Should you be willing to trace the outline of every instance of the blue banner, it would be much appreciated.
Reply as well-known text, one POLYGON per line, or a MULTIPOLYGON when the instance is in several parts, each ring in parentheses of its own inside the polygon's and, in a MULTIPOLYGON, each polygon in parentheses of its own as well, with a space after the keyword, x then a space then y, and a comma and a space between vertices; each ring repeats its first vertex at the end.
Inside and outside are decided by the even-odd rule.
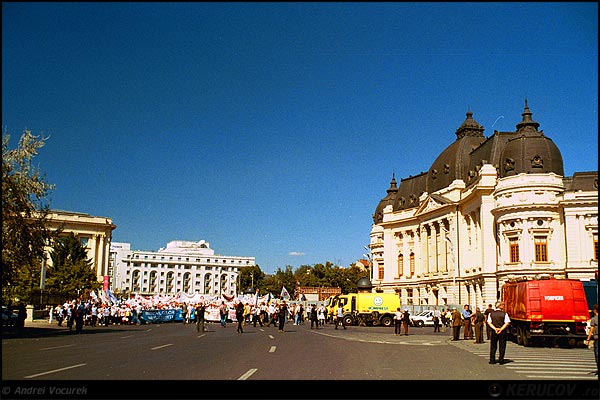
POLYGON ((175 322, 182 322, 183 320, 182 309, 157 309, 155 310, 142 310, 140 318, 143 323, 152 323, 175 322))

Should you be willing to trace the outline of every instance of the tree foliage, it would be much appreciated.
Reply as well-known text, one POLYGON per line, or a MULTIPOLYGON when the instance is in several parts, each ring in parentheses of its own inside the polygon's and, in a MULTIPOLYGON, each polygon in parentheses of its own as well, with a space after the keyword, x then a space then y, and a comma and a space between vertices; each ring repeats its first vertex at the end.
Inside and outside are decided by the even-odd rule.
POLYGON ((44 246, 52 240, 52 233, 47 230, 45 223, 49 208, 47 202, 47 194, 55 187, 45 182, 45 176, 32 163, 33 158, 38 154, 38 150, 44 146, 45 140, 33 135, 28 131, 24 131, 15 149, 9 149, 10 134, 3 132, 2 143, 2 294, 4 299, 11 298, 31 289, 35 278, 33 270, 38 267, 44 252, 44 246))
MULTIPOLYGON (((316 287, 340 287, 343 293, 357 292, 357 282, 362 278, 370 276, 368 271, 353 265, 346 268, 335 265, 328 261, 325 264, 303 265, 294 270, 292 266, 287 265, 284 269, 278 268, 274 274, 268 275, 264 275, 258 282, 255 274, 255 287, 259 289, 261 294, 270 292, 278 298, 284 285, 293 297, 297 287, 303 286, 316 287)), ((241 290, 245 290, 246 286, 242 285, 241 290)), ((243 278, 243 282, 247 282, 247 278, 243 278)))
POLYGON ((257 287, 260 291, 260 284, 264 281, 265 273, 261 269, 259 265, 253 265, 241 269, 238 276, 239 281, 238 286, 240 292, 244 292, 248 290, 254 291, 257 287))
POLYGON ((52 261, 52 266, 48 268, 46 282, 46 287, 51 290, 57 293, 63 293, 72 297, 79 295, 84 292, 88 292, 92 290, 98 290, 101 286, 92 267, 92 262, 87 257, 87 250, 72 233, 55 241, 53 248, 50 254, 52 261))

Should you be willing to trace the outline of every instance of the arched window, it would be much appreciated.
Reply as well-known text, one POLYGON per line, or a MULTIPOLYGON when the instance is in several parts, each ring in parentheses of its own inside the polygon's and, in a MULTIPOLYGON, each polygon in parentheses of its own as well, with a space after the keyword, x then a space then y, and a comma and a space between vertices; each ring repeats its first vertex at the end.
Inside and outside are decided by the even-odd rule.
POLYGON ((166 293, 173 293, 174 291, 174 273, 171 271, 167 273, 166 282, 166 293))
POLYGON ((403 274, 403 255, 401 252, 398 256, 397 266, 398 268, 398 277, 401 277, 403 274))
POLYGON ((410 266, 410 276, 413 276, 415 271, 415 257, 414 252, 411 252, 410 255, 410 260, 409 258, 410 266))

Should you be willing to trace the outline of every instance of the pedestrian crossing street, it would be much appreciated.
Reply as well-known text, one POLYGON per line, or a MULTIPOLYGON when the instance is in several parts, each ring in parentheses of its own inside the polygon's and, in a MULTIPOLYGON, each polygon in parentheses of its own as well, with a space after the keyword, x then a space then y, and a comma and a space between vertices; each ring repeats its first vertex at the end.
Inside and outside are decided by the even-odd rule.
MULTIPOLYGON (((508 362, 502 366, 495 366, 506 368, 514 372, 524 375, 524 379, 546 379, 555 380, 574 379, 597 380, 598 376, 593 373, 597 368, 593 350, 585 348, 560 348, 538 347, 524 347, 509 341, 506 349, 505 358, 508 362)), ((486 340, 485 344, 474 344, 472 340, 461 340, 459 341, 449 341, 452 345, 489 360, 490 342, 486 340)))

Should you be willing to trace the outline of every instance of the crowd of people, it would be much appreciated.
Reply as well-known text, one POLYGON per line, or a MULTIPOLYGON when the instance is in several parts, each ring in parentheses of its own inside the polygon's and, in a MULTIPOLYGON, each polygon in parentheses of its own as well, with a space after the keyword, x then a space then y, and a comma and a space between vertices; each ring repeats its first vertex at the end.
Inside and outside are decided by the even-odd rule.
MULTIPOLYGON (((149 322, 144 319, 144 312, 167 310, 174 310, 176 315, 182 317, 174 320, 188 324, 201 322, 204 330, 204 322, 219 322, 223 327, 229 322, 238 322, 238 332, 243 332, 243 327, 247 324, 266 326, 276 325, 281 332, 285 323, 290 320, 294 325, 300 325, 310 320, 311 328, 318 329, 324 325, 328 319, 327 309, 324 305, 295 303, 287 304, 285 300, 275 299, 268 301, 254 302, 250 299, 243 300, 237 299, 227 301, 214 299, 206 301, 191 302, 172 299, 165 301, 139 301, 140 299, 130 299, 126 301, 104 302, 99 299, 90 298, 85 300, 81 299, 74 299, 55 306, 50 313, 49 323, 55 323, 59 326, 63 326, 80 333, 84 326, 96 327, 101 326, 134 324, 139 325, 149 322)), ((333 316, 328 320, 333 321, 333 316)))

